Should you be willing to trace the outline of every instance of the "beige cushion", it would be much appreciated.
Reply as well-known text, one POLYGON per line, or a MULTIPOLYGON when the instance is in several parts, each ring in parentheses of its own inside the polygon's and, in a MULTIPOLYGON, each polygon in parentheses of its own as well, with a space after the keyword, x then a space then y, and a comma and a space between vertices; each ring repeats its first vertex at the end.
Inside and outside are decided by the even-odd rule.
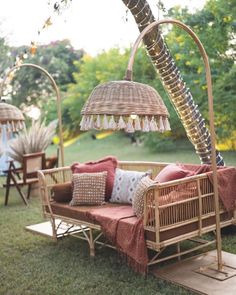
POLYGON ((139 182, 134 193, 133 199, 132 201, 132 205, 134 213, 138 216, 136 217, 142 217, 144 212, 144 195, 150 187, 154 185, 157 182, 152 181, 149 176, 145 176, 147 177, 142 178, 139 182))
POLYGON ((84 205, 100 205, 104 203, 105 201, 105 190, 107 174, 107 170, 103 172, 95 173, 76 173, 72 175, 73 191, 73 195, 72 199, 70 203, 71 206, 84 205))

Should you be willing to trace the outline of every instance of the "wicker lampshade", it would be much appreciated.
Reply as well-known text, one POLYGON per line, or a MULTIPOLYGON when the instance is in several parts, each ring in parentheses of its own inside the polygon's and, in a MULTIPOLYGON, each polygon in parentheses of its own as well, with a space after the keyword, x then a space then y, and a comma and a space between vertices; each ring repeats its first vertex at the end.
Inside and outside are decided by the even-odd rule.
POLYGON ((12 105, 8 104, 4 102, 0 102, 0 126, 2 125, 6 125, 7 131, 15 132, 23 128, 24 128, 24 122, 25 120, 23 115, 21 111, 16 107, 12 105))
POLYGON ((162 132, 170 129, 168 118, 169 115, 167 109, 162 100, 162 99, 155 89, 147 85, 131 81, 124 80, 120 81, 113 81, 98 85, 92 92, 84 106, 81 112, 83 116, 80 124, 81 130, 98 129, 104 129, 119 130, 123 129, 128 132, 141 131, 147 132, 152 131, 158 131, 162 132))

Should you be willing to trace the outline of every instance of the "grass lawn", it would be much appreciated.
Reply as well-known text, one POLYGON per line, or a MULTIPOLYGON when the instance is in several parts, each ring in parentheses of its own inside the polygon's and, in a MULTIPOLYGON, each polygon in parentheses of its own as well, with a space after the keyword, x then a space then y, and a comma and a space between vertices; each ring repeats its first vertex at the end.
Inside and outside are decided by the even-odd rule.
MULTIPOLYGON (((4 191, 0 188, 0 275, 0 295, 61 295, 59 294, 70 295, 80 294, 84 295, 107 294, 128 295, 132 294, 136 295, 183 294, 195 294, 157 279, 150 275, 146 278, 136 274, 121 262, 115 251, 105 248, 98 250, 95 258, 90 258, 87 243, 71 237, 65 238, 56 243, 46 238, 32 234, 24 230, 25 226, 43 221, 39 198, 32 196, 29 207, 25 206, 16 192, 12 190, 9 200, 9 205, 4 208, 4 191)), ((171 154, 166 153, 152 154, 145 147, 131 145, 130 140, 119 135, 114 135, 101 140, 92 140, 90 136, 84 136, 75 144, 65 149, 66 164, 70 164, 75 161, 84 161, 96 159, 109 154, 115 155, 121 160, 138 160, 199 163, 198 159, 193 150, 177 151, 171 154)), ((223 237, 223 249, 230 252, 235 253, 236 236, 228 234, 223 237)), ((229 165, 236 165, 236 152, 222 154, 229 165)), ((54 153, 52 146, 48 153, 54 153)), ((0 181, 5 180, 0 177, 0 181)))
MULTIPOLYGON (((194 148, 187 142, 181 145, 182 149, 176 146, 176 151, 171 153, 167 152, 166 153, 162 152, 158 153, 158 152, 153 153, 147 148, 142 146, 132 145, 131 141, 128 137, 124 137, 121 133, 117 133, 102 139, 93 140, 90 134, 82 135, 80 140, 79 140, 74 144, 70 146, 65 148, 65 163, 69 165, 75 161, 83 162, 98 159, 105 156, 109 155, 113 155, 117 156, 119 160, 136 160, 166 162, 175 162, 196 163, 200 163, 199 158, 196 154, 194 148), (185 144, 186 148, 184 149, 185 144)), ((223 152, 222 154, 227 165, 231 165, 236 166, 236 151, 232 152, 223 152)), ((50 147, 49 153, 53 153, 53 147, 50 147)))

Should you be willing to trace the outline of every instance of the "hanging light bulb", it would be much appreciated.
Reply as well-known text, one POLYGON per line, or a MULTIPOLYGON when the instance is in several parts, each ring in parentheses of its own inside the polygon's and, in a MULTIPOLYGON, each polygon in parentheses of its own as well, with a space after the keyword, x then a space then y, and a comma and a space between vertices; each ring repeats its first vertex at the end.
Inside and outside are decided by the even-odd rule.
POLYGON ((130 116, 131 118, 131 119, 135 120, 137 116, 137 113, 136 115, 133 111, 130 116))

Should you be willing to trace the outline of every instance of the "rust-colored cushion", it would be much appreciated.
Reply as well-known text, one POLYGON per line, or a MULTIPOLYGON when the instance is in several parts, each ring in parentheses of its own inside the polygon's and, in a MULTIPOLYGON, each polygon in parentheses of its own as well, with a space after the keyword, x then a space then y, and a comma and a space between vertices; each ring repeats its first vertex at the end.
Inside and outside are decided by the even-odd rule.
POLYGON ((195 172, 193 171, 187 170, 180 167, 175 164, 169 164, 159 172, 159 174, 155 177, 155 181, 159 182, 160 183, 166 182, 179 179, 190 176, 195 175, 195 172))
POLYGON ((73 195, 72 199, 70 203, 71 206, 84 205, 96 205, 94 204, 100 205, 104 203, 105 201, 105 188, 107 175, 107 171, 103 171, 105 172, 91 173, 83 173, 73 174, 72 178, 73 186, 73 195))
POLYGON ((51 195, 54 201, 59 202, 70 202, 72 198, 72 186, 71 182, 67 182, 65 183, 59 184, 55 184, 51 189, 51 195))
MULTIPOLYGON (((121 204, 110 203, 106 203, 98 207, 98 205, 92 205, 74 206, 70 206, 69 203, 59 203, 51 200, 50 204, 53 214, 54 214, 58 216, 64 217, 77 220, 82 222, 86 222, 95 224, 99 224, 96 221, 90 218, 89 213, 91 210, 99 208, 110 208, 117 207, 117 210, 120 210, 121 204)), ((46 205, 46 209, 47 213, 50 213, 49 209, 46 205)))
POLYGON ((109 200, 111 196, 114 182, 115 174, 115 170, 117 166, 117 159, 111 155, 100 160, 93 162, 88 162, 83 164, 79 163, 74 163, 71 167, 72 173, 91 173, 107 171, 107 175, 105 193, 105 201, 109 201, 109 200))
POLYGON ((160 206, 177 202, 184 200, 189 199, 193 197, 197 196, 197 190, 196 186, 190 184, 184 188, 179 187, 181 188, 178 190, 174 190, 165 195, 160 196, 159 200, 159 204, 160 206))

